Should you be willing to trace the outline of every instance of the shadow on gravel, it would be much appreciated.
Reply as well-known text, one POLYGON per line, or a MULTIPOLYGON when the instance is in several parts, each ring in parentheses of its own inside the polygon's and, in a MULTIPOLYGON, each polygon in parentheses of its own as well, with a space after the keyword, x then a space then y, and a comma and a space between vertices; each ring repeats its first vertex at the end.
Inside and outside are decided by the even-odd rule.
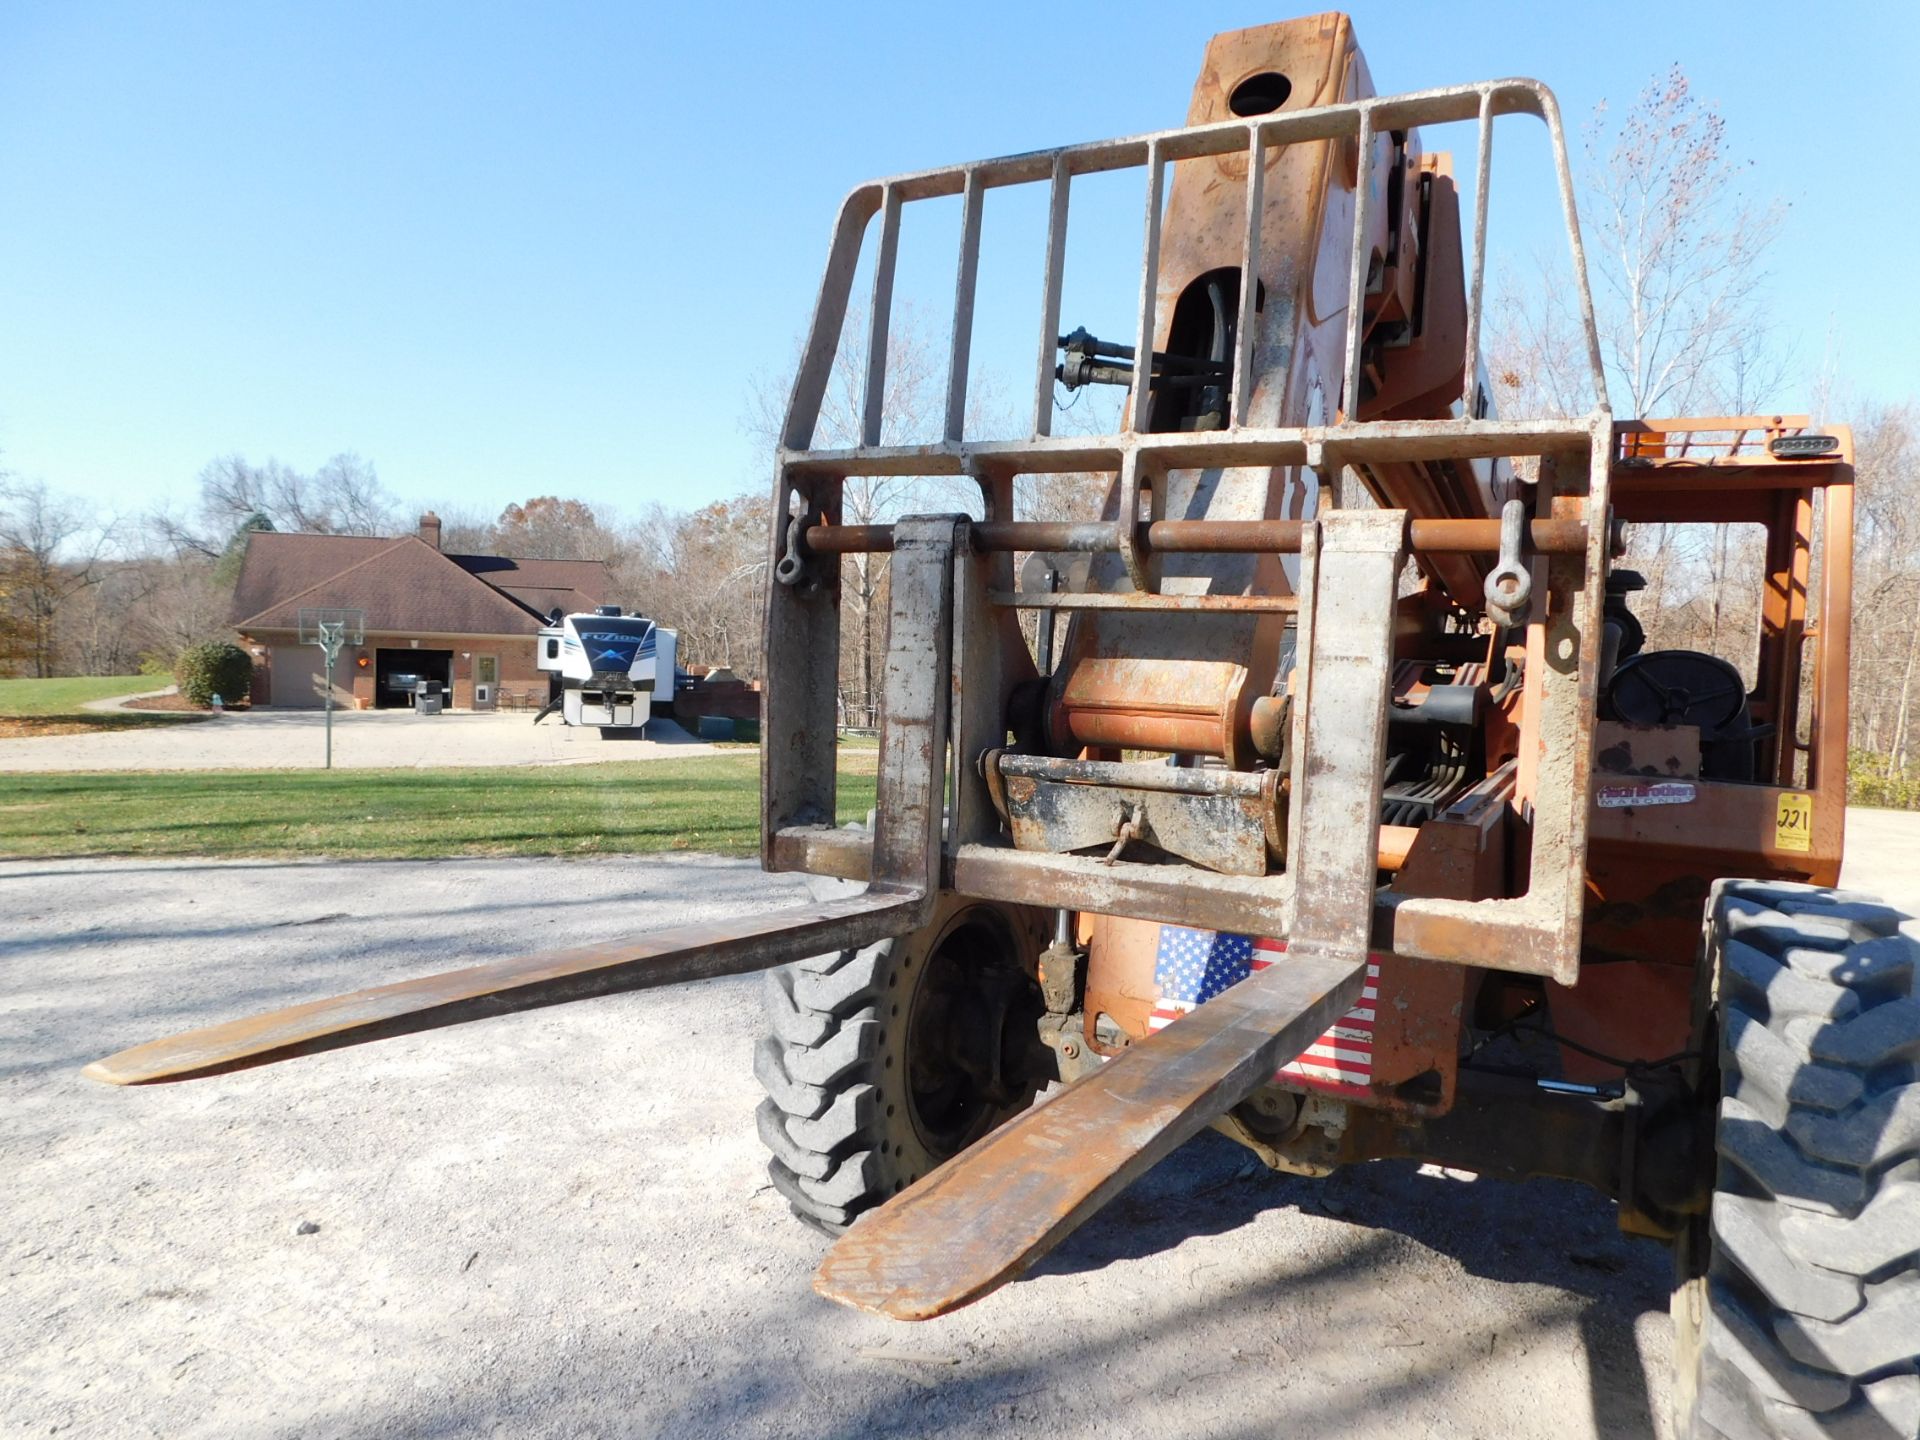
POLYGON ((1400 1235, 1458 1261, 1470 1273, 1493 1281, 1547 1283, 1590 1299, 1643 1300, 1634 1310, 1666 1308, 1668 1263, 1664 1248, 1620 1234, 1611 1201, 1574 1183, 1543 1180, 1523 1184, 1422 1173, 1411 1161, 1378 1161, 1317 1179, 1274 1173, 1225 1137, 1205 1131, 1143 1177, 1033 1269, 1033 1275, 1086 1273, 1174 1248, 1190 1236, 1222 1234, 1241 1228, 1269 1209, 1295 1208, 1400 1235))
MULTIPOLYGON (((1034 1276, 1093 1272, 1175 1248, 1191 1236, 1232 1233, 1271 1209, 1295 1208, 1372 1230, 1376 1236, 1327 1269, 1326 1278, 1362 1285, 1374 1263, 1399 1237, 1453 1259, 1472 1275, 1499 1283, 1549 1285, 1581 1301, 1577 1323, 1586 1352, 1597 1431, 1601 1436, 1642 1437, 1654 1434, 1651 1393, 1633 1334, 1637 1315, 1666 1310, 1672 1265, 1665 1247, 1620 1233, 1612 1201, 1577 1184, 1543 1180, 1524 1184, 1425 1173, 1413 1162, 1381 1161, 1345 1169, 1324 1180, 1274 1173, 1225 1137, 1205 1132, 1152 1170, 1034 1269, 1034 1276)), ((1294 1272, 1275 1285, 1299 1285, 1304 1277, 1294 1272)), ((1447 1337, 1422 1337, 1428 1347, 1447 1337)))

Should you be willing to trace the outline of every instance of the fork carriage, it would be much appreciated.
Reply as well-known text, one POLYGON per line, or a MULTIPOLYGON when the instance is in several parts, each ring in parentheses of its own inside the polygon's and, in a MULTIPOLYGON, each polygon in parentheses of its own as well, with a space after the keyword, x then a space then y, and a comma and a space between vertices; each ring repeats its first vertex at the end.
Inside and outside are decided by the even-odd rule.
MULTIPOLYGON (((1572 983, 1578 975, 1614 439, 1582 265, 1576 264, 1598 408, 1582 420, 1491 418, 1477 363, 1493 120, 1526 113, 1547 124, 1575 262, 1580 249, 1556 107, 1543 86, 1512 80, 1378 99, 1335 40, 1326 103, 1229 120, 1219 78, 1253 63, 1292 71, 1323 34, 1217 38, 1186 129, 910 175, 856 189, 845 201, 778 456, 768 610, 762 861, 767 868, 839 876, 914 900, 917 926, 963 902, 994 904, 1054 934, 1040 1081, 1150 1063, 1177 1030, 1154 1034, 1156 927, 1259 936, 1286 946, 1285 970, 1325 981, 1260 1013, 1258 1040, 1284 1036, 1272 1066, 1240 1054, 1191 1095, 1170 1057, 1133 1097, 1185 1094, 1167 1138, 1217 1119, 1276 1163, 1324 1166, 1330 1133, 1356 1158, 1364 1124, 1301 1125, 1301 1097, 1334 1095, 1429 1124, 1417 1145, 1485 1144, 1449 1131, 1469 965, 1572 983), (1001 440, 965 434, 969 337, 986 192, 1019 183, 1046 186, 1050 218, 1030 435, 1001 440), (957 194, 963 206, 943 439, 884 445, 888 314, 902 207, 957 194), (883 550, 892 552, 878 803, 872 834, 833 826, 840 557, 883 550), (1137 346, 1059 335, 1065 227, 1074 177, 1129 166, 1144 172, 1145 215, 1137 346), (836 452, 810 446, 868 231, 874 243, 861 446, 836 452), (866 476, 956 477, 978 485, 980 518, 918 517, 887 526, 839 524, 846 480, 866 476), (1369 1070, 1360 1086, 1278 1077, 1297 1098, 1246 1104, 1366 992, 1400 1007, 1372 1006, 1369 1070), (1050 435, 1054 382, 1104 363, 1129 385, 1122 431, 1097 437, 1050 435), (1472 266, 1462 256, 1448 159, 1420 156, 1413 126, 1460 119, 1478 124, 1472 266), (1105 490, 1104 519, 1077 523, 1015 520, 1016 479, 1071 474, 1105 490), (1059 658, 1043 675, 1017 626, 1026 607, 1068 620, 1059 658), (1387 792, 1389 750, 1429 757, 1410 795, 1387 792), (1067 588, 1019 589, 1015 559, 1047 555, 1067 588), (1424 745, 1390 746, 1390 731, 1407 719, 1432 721, 1424 745), (1493 709, 1498 754, 1480 736, 1493 709)), ((1568 1170, 1618 1191, 1620 1107, 1571 1100, 1507 1168, 1568 1170), (1601 1145, 1567 1144, 1573 1131, 1611 1136, 1601 1145)), ((837 1226, 919 1173, 880 1174, 850 1209, 837 1173, 801 1173, 775 1119, 775 1178, 803 1214, 837 1226)), ((892 1282, 835 1283, 831 1257, 822 1281, 837 1297, 899 1310, 892 1282)), ((1085 1201, 1074 1191, 1035 1206, 1044 1234, 1085 1201)), ((1119 1184, 1162 1152, 1141 1146, 1096 1179, 1119 1184)), ((1004 1194, 1007 1181, 978 1155, 970 1193, 1004 1194)), ((914 1233, 972 1223, 959 1212, 914 1233)))

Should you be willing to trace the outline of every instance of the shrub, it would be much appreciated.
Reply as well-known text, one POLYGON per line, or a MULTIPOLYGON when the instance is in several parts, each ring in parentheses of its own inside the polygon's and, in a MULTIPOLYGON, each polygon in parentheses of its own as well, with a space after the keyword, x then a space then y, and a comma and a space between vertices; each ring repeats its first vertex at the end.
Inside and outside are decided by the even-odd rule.
POLYGON ((230 642, 205 642, 185 648, 174 663, 174 678, 180 692, 189 702, 199 706, 209 705, 214 694, 221 695, 224 705, 244 704, 249 696, 253 664, 245 651, 230 642))
POLYGON ((1920 809, 1920 769, 1894 769, 1890 758, 1857 748, 1849 753, 1849 803, 1869 807, 1895 809, 1920 809))

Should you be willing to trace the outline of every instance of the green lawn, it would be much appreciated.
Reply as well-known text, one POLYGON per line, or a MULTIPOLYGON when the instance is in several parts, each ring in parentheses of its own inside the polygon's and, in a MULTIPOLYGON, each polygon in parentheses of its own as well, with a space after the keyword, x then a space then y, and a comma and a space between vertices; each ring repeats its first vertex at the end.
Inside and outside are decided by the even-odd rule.
POLYGON ((0 716, 52 715, 78 711, 87 701, 162 689, 170 682, 164 677, 133 675, 129 676, 0 679, 0 716))
POLYGON ((88 701, 163 689, 168 682, 164 677, 133 676, 0 679, 0 740, 190 723, 206 717, 191 713, 156 711, 88 711, 81 707, 88 701))
MULTIPOLYGON (((0 779, 0 858, 97 855, 198 856, 325 856, 345 858, 432 858, 455 855, 555 855, 684 851, 747 855, 758 846, 758 759, 742 754, 677 760, 556 767, 504 767, 475 769, 8 774, 0 779)), ((873 754, 842 758, 840 820, 861 819, 874 803, 873 754)))

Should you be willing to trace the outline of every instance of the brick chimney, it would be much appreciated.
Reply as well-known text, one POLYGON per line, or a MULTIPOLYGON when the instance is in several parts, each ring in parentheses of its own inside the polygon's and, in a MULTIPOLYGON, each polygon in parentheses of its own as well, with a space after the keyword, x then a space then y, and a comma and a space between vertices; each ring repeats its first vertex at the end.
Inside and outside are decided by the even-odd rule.
POLYGON ((422 540, 437 549, 441 549, 441 538, 442 522, 436 513, 430 510, 420 516, 418 535, 422 540))

